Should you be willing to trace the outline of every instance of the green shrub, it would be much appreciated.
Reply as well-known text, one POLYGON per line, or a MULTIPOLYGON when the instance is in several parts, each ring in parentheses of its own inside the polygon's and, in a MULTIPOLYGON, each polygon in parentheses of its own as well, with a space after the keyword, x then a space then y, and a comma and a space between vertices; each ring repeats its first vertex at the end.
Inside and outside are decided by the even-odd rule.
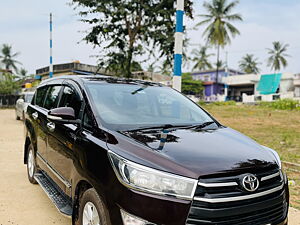
POLYGON ((202 106, 202 105, 206 105, 206 102, 202 100, 201 100, 197 103, 202 106))
POLYGON ((259 105, 263 107, 274 108, 272 109, 287 110, 300 110, 300 102, 292 99, 283 99, 272 102, 260 102, 259 105))

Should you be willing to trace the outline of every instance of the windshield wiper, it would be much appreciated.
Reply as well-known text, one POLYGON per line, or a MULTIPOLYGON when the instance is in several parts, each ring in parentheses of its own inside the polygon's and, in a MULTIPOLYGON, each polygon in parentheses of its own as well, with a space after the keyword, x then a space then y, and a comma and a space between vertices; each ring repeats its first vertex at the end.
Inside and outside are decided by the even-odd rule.
POLYGON ((205 122, 201 124, 193 125, 186 128, 192 128, 201 129, 206 127, 210 125, 216 123, 213 121, 208 121, 210 122, 205 122))
POLYGON ((184 124, 178 125, 166 124, 153 126, 149 126, 141 127, 136 129, 128 130, 125 131, 129 132, 133 132, 147 130, 151 130, 162 129, 164 130, 172 128, 179 128, 188 129, 193 128, 200 129, 210 125, 216 122, 212 121, 209 121, 201 124, 191 125, 184 124))
POLYGON ((172 128, 187 127, 192 125, 179 125, 165 124, 161 124, 163 125, 147 126, 138 128, 129 130, 125 130, 129 132, 141 131, 146 130, 150 130, 163 129, 163 130, 172 128))

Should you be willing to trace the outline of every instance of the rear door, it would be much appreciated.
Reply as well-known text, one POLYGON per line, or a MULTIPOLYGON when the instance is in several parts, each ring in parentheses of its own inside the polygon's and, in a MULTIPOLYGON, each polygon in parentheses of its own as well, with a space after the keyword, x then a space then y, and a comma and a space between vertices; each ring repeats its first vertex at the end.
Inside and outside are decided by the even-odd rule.
MULTIPOLYGON (((34 129, 37 151, 37 160, 45 159, 46 157, 46 150, 47 140, 46 135, 47 131, 45 121, 45 110, 43 107, 48 88, 48 86, 40 86, 36 91, 35 98, 33 102, 28 109, 28 112, 27 112, 34 129)), ((38 161, 39 167, 40 165, 43 169, 44 168, 43 164, 38 161)))
MULTIPOLYGON (((71 196, 71 186, 72 182, 71 178, 71 174, 73 166, 74 149, 73 146, 76 139, 76 134, 79 130, 80 126, 76 124, 64 124, 54 123, 55 130, 49 131, 48 140, 48 155, 47 155, 49 163, 56 171, 59 179, 53 177, 62 190, 68 195, 71 196)), ((60 101, 58 107, 70 107, 74 109, 76 118, 81 118, 82 98, 80 90, 76 88, 78 87, 72 81, 68 81, 63 87, 60 101)))

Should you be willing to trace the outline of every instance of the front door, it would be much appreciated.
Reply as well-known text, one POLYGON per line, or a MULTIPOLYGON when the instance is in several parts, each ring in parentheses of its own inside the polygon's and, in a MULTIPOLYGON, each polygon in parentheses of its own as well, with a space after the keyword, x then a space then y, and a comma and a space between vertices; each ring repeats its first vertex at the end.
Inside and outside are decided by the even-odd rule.
MULTIPOLYGON (((73 146, 76 139, 76 134, 78 131, 80 126, 76 124, 64 124, 54 123, 54 130, 48 132, 48 151, 47 156, 49 164, 54 168, 57 174, 59 179, 58 183, 60 187, 67 195, 71 196, 71 186, 72 182, 71 178, 71 174, 73 166, 73 162, 74 150, 73 146)), ((81 118, 80 111, 82 104, 81 96, 74 86, 67 84, 63 86, 61 98, 58 107, 70 107, 74 109, 76 118, 81 118)), ((57 177, 55 178, 57 182, 57 177)))

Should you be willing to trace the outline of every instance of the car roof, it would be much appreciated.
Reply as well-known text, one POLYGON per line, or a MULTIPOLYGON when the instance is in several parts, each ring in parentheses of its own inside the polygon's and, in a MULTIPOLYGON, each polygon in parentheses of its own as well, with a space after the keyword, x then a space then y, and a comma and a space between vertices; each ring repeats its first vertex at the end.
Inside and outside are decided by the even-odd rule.
POLYGON ((90 83, 97 82, 102 83, 123 84, 134 84, 138 85, 157 86, 162 87, 163 85, 162 84, 149 81, 140 80, 136 79, 130 79, 117 77, 102 75, 62 75, 64 76, 60 76, 43 80, 40 85, 41 86, 48 85, 46 84, 60 83, 64 80, 71 80, 76 81, 79 83, 90 83))

